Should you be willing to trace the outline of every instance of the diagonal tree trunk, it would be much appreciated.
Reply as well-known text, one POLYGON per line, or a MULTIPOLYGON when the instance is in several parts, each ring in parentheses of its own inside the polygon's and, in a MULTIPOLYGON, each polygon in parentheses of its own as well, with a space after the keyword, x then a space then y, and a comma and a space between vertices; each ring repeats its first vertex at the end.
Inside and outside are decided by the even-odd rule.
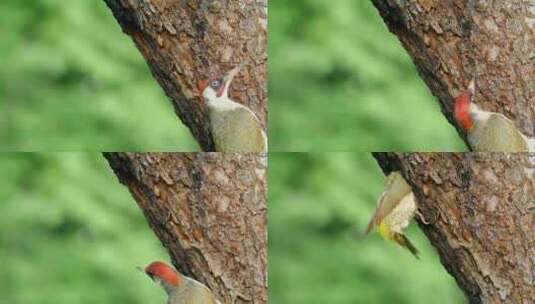
POLYGON ((182 272, 206 284, 223 303, 267 303, 267 207, 266 203, 267 191, 267 157, 255 154, 191 153, 154 154, 136 153, 105 153, 104 155, 120 181, 128 187, 144 213, 150 226, 167 249, 175 266, 182 272))
POLYGON ((205 109, 200 102, 197 86, 198 82, 230 70, 242 63, 246 64, 233 82, 230 95, 236 101, 244 104, 256 113, 265 130, 267 126, 267 83, 266 79, 267 51, 267 0, 213 0, 209 1, 197 0, 178 1, 174 0, 104 0, 125 32, 131 37, 146 60, 154 76, 171 100, 178 115, 182 121, 189 129, 204 151, 214 151, 214 146, 205 109))
POLYGON ((429 223, 427 226, 418 220, 418 224, 438 251, 442 262, 451 275, 455 278, 471 303, 535 303, 535 154, 473 153, 373 153, 385 173, 399 169, 412 187, 418 202, 420 211, 429 223))
POLYGON ((535 135, 535 2, 524 0, 490 1, 460 0, 428 0, 410 1, 388 0, 372 0, 388 27, 399 39, 412 58, 421 76, 439 101, 444 114, 451 123, 456 126, 459 133, 465 139, 465 134, 455 122, 453 116, 454 98, 460 90, 466 89, 471 78, 476 78, 476 91, 475 102, 486 110, 501 113, 513 120, 521 132, 531 137, 535 135))

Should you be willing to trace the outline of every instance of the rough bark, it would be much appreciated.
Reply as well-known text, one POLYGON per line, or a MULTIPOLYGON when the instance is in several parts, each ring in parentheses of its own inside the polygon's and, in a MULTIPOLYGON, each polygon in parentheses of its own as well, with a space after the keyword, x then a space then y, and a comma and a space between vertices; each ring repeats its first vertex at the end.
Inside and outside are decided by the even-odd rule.
POLYGON ((535 187, 535 154, 466 153, 373 153, 385 173, 399 169, 413 189, 418 201, 419 209, 430 224, 426 225, 418 219, 418 223, 438 252, 442 263, 464 291, 470 303, 535 303, 535 187))
POLYGON ((125 33, 131 36, 137 47, 145 58, 154 76, 172 101, 176 112, 182 121, 189 129, 204 151, 214 151, 214 146, 210 131, 206 110, 200 100, 197 85, 200 80, 214 77, 230 70, 241 63, 246 64, 234 80, 230 94, 232 99, 247 106, 256 113, 265 129, 267 116, 267 83, 266 79, 267 51, 267 0, 104 0, 111 10, 125 33))
POLYGON ((443 113, 452 124, 456 126, 460 135, 465 138, 464 134, 454 121, 453 112, 454 98, 460 90, 466 89, 470 80, 475 77, 476 89, 475 102, 486 110, 501 113, 513 120, 521 131, 528 136, 535 136, 535 1, 531 0, 484 1, 474 0, 420 0, 412 1, 390 0, 372 0, 388 27, 399 39, 412 58, 421 76, 439 101, 443 113))
POLYGON ((167 249, 175 266, 182 272, 206 284, 223 303, 267 303, 267 207, 266 203, 267 191, 267 157, 254 154, 190 153, 156 154, 132 153, 105 153, 106 158, 121 182, 128 187, 144 214, 150 226, 167 249))

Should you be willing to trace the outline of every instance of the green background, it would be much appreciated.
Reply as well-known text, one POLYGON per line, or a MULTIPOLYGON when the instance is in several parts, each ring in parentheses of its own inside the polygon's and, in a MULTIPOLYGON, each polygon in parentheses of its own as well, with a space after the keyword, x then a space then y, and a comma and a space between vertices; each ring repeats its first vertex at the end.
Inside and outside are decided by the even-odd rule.
MULTIPOLYGON (((125 187, 120 184, 101 155, 97 153, 65 153, 47 154, 25 153, 2 153, 0 157, 0 234, 0 303, 22 304, 125 303, 165 303, 165 293, 134 268, 154 260, 168 260, 167 255, 149 228, 139 209, 125 187)), ((269 191, 269 303, 434 303, 463 303, 463 298, 453 280, 439 262, 436 253, 416 226, 409 227, 408 236, 421 251, 421 260, 417 260, 407 251, 384 241, 374 232, 367 238, 358 237, 374 209, 376 199, 382 190, 384 177, 374 160, 368 153, 271 153, 270 158, 269 191)))
POLYGON ((151 75, 146 63, 129 37, 123 33, 103 0, 1 0, 0 7, 0 150, 50 151, 149 150, 162 150, 193 151, 199 149, 188 130, 179 120, 162 90, 151 75))
POLYGON ((152 232, 126 187, 119 182, 102 156, 97 153, 66 153, 50 154, 20 153, 16 154, 2 153, 0 157, 0 255, 0 303, 19 304, 130 303, 165 303, 165 292, 134 267, 144 266, 154 260, 168 260, 167 255, 156 236, 152 232))
POLYGON ((466 149, 456 132, 442 114, 437 102, 419 77, 411 60, 395 36, 389 32, 370 0, 338 0, 334 1, 318 0, 270 0, 269 39, 269 135, 271 151, 383 151, 387 150, 418 151, 462 151, 466 149))
POLYGON ((466 302, 454 280, 440 263, 437 253, 414 221, 409 228, 406 235, 421 252, 420 261, 413 257, 409 251, 394 244, 386 242, 374 231, 366 238, 362 237, 362 233, 375 209, 376 201, 383 189, 384 176, 374 158, 368 153, 270 153, 269 192, 269 303, 284 303, 366 303, 425 304, 429 303, 454 304, 466 302))
MULTIPOLYGON (((195 151, 198 147, 187 129, 178 119, 163 92, 151 75, 146 64, 129 37, 124 34, 103 1, 97 0, 2 0, 0 4, 0 129, 0 146, 2 150, 51 150, 55 151, 76 150, 92 151, 107 150, 156 150, 195 151)), ((269 45, 269 135, 271 151, 369 151, 373 150, 436 151, 457 151, 465 149, 454 129, 442 115, 436 102, 417 74, 412 62, 394 35, 389 33, 375 9, 368 0, 337 0, 335 5, 325 0, 270 0, 269 45)))
MULTIPOLYGON (((103 0, 2 0, 0 4, 0 144, 1 150, 172 150, 189 151, 199 149, 186 128, 182 125, 129 37, 123 34, 103 0)), ((298 151, 375 150, 465 150, 455 131, 446 121, 396 37, 389 33, 372 5, 366 0, 308 0, 270 0, 269 99, 270 149, 298 151)), ((167 256, 126 189, 117 180, 100 154, 62 153, 58 154, 1 154, 0 162, 0 303, 24 304, 47 303, 164 303, 166 295, 133 267, 167 256)), ((461 303, 464 299, 418 228, 411 226, 408 235, 423 253, 419 262, 406 251, 383 241, 375 233, 365 239, 356 237, 368 220, 382 187, 383 176, 370 154, 271 154, 270 159, 269 255, 270 303, 436 303, 461 303)))

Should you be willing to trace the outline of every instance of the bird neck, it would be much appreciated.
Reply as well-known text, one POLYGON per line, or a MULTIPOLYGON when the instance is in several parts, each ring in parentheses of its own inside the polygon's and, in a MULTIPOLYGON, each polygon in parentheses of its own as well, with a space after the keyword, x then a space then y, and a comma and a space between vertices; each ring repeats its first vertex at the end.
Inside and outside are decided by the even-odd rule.
POLYGON ((185 277, 180 274, 176 271, 176 280, 169 280, 163 279, 159 277, 156 278, 157 282, 165 290, 168 295, 174 293, 178 290, 180 290, 184 286, 186 282, 185 277))
POLYGON ((226 96, 224 95, 218 98, 207 100, 207 105, 210 109, 214 110, 223 111, 228 111, 236 109, 240 107, 241 105, 233 101, 226 96))
POLYGON ((161 285, 162 287, 166 292, 169 295, 176 293, 177 290, 180 290, 183 284, 183 283, 176 284, 172 284, 165 281, 161 281, 161 285))
POLYGON ((476 104, 472 103, 470 106, 470 117, 473 122, 472 124, 484 122, 486 122, 494 113, 486 111, 480 109, 476 104))
POLYGON ((482 110, 475 104, 475 103, 471 102, 464 105, 457 105, 455 116, 459 123, 460 123, 464 130, 471 132, 478 125, 484 124, 494 113, 482 110))

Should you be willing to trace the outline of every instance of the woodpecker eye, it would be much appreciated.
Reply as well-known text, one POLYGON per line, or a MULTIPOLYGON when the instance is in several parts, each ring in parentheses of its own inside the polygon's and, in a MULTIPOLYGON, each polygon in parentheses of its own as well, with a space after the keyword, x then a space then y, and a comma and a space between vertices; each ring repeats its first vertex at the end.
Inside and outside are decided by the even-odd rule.
POLYGON ((219 88, 221 84, 221 80, 219 79, 215 79, 217 80, 212 80, 210 83, 210 87, 214 88, 212 89, 217 89, 219 88))

